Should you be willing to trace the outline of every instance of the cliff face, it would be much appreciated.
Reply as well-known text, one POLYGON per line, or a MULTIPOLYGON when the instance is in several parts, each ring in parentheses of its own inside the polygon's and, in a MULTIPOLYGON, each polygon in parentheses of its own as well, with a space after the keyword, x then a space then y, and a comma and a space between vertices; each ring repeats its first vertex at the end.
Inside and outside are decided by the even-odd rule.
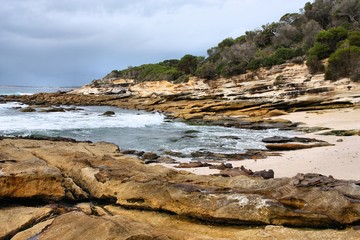
MULTIPOLYGON (((68 94, 76 94, 79 103, 105 104, 124 108, 139 109, 164 112, 171 116, 188 120, 228 126, 247 128, 290 127, 287 123, 266 119, 269 117, 295 111, 315 110, 358 106, 360 101, 360 83, 352 82, 347 78, 336 81, 329 81, 324 79, 324 74, 310 74, 305 64, 296 64, 289 63, 240 75, 227 79, 207 80, 195 78, 191 78, 187 83, 175 84, 165 81, 142 82, 137 84, 125 79, 104 79, 75 90, 68 94), (119 86, 123 87, 121 94, 117 90, 119 86), (92 95, 100 96, 96 100, 92 95)), ((52 96, 50 102, 59 103, 70 96, 52 96)), ((44 100, 41 96, 34 96, 27 99, 31 102, 40 102, 44 100)))
MULTIPOLYGON (((263 69, 229 78, 222 78, 215 80, 206 80, 193 77, 186 83, 174 84, 167 81, 152 81, 135 84, 132 80, 126 79, 115 79, 99 80, 74 91, 71 93, 89 94, 118 93, 116 90, 120 88, 127 94, 145 98, 153 96, 160 96, 167 97, 179 95, 185 96, 189 99, 196 99, 209 98, 225 100, 243 100, 248 99, 268 101, 301 99, 325 97, 331 98, 332 95, 343 93, 346 95, 353 96, 352 94, 346 94, 360 91, 358 83, 351 82, 350 79, 342 79, 336 82, 326 81, 323 74, 310 74, 305 64, 298 64, 289 63, 275 66, 270 69, 263 69)), ((358 102, 358 99, 352 98, 351 102, 358 102)))

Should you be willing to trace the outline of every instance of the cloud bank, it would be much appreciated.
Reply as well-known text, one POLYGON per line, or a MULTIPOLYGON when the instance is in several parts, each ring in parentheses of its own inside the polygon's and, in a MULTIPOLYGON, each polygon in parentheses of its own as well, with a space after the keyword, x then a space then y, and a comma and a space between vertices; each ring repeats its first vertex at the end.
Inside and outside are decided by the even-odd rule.
POLYGON ((179 58, 187 53, 206 56, 206 50, 227 37, 237 37, 248 31, 267 23, 278 20, 281 16, 288 12, 297 12, 308 1, 268 0, 126 0, 56 0, 0 0, 0 85, 77 86, 90 82, 92 79, 99 78, 114 69, 120 69, 145 63, 158 62, 166 59, 179 58))

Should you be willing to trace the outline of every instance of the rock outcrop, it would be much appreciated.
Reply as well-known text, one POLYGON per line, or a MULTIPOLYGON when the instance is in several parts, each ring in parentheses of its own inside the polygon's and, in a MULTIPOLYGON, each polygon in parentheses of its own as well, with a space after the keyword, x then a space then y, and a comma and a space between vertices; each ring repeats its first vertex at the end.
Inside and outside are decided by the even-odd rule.
MULTIPOLYGON (((3 201, 18 205, 0 210, 0 214, 4 214, 3 220, 21 208, 29 212, 28 217, 14 225, 4 225, 1 231, 2 238, 36 235, 41 239, 73 239, 80 234, 85 238, 99 235, 99 239, 189 239, 190 234, 196 239, 204 239, 218 237, 222 234, 229 239, 238 239, 239 235, 233 231, 234 227, 226 228, 216 227, 216 231, 205 232, 206 226, 200 226, 196 222, 235 226, 244 225, 271 225, 318 228, 334 228, 350 226, 360 222, 360 182, 352 181, 343 181, 315 174, 300 174, 292 178, 274 179, 265 180, 261 177, 241 175, 233 177, 209 176, 201 176, 182 171, 178 171, 159 166, 149 166, 136 156, 122 154, 116 145, 105 143, 71 142, 5 138, 0 141, 1 157, 0 196, 3 201), (172 223, 180 221, 180 225, 173 230, 162 226, 159 222, 170 218, 172 223), (142 217, 137 217, 120 207, 130 209, 151 210, 151 213, 133 212, 142 217), (91 201, 90 205, 74 206, 78 201, 91 201), (186 231, 187 226, 201 230, 195 233, 186 231), (64 202, 74 202, 73 206, 60 204, 64 202), (22 203, 32 203, 32 207, 22 206, 22 203), (150 222, 145 215, 154 215, 150 222), (96 204, 96 202, 105 203, 105 207, 96 204), (195 220, 189 222, 189 217, 195 220), (177 232, 181 237, 175 237, 177 232)), ((275 229, 275 237, 286 229, 280 228, 259 228, 256 234, 275 229)), ((343 231, 341 236, 359 236, 359 232, 354 230, 343 231)), ((294 233, 302 230, 288 230, 294 233)), ((327 230, 337 235, 337 231, 327 230)))

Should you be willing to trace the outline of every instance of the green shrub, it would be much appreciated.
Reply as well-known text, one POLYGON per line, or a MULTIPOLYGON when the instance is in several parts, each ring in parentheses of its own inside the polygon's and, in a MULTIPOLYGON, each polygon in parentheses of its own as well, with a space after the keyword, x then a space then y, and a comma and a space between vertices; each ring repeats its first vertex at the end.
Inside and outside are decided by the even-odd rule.
POLYGON ((261 66, 261 60, 259 59, 252 59, 252 61, 251 59, 249 63, 248 63, 246 68, 250 70, 255 70, 260 68, 261 66))
POLYGON ((360 72, 360 47, 350 46, 351 47, 343 48, 339 49, 335 52, 329 57, 329 61, 328 68, 325 75, 326 79, 336 80, 342 77, 349 77, 351 76, 353 80, 357 80, 360 72))
POLYGON ((137 82, 150 81, 164 80, 173 81, 179 78, 184 74, 181 72, 175 67, 169 66, 170 62, 161 62, 163 63, 153 64, 146 64, 136 67, 134 67, 120 71, 118 71, 118 76, 121 77, 126 78, 133 79, 137 82))
POLYGON ((352 31, 354 32, 350 32, 349 35, 348 39, 349 41, 349 45, 351 46, 355 46, 360 47, 360 31, 352 31))
POLYGON ((317 58, 319 60, 329 57, 332 51, 331 50, 328 45, 321 43, 315 43, 315 45, 311 48, 309 49, 308 54, 311 58, 317 58))
POLYGON ((334 27, 336 28, 331 28, 327 30, 323 30, 319 32, 316 38, 316 42, 321 43, 327 45, 330 49, 331 52, 335 51, 337 43, 347 38, 348 34, 348 30, 346 28, 342 27, 334 27))
POLYGON ((222 49, 222 48, 229 47, 235 43, 235 40, 232 38, 227 38, 225 39, 221 42, 218 44, 218 47, 222 49))
POLYGON ((311 55, 307 57, 306 65, 307 65, 310 72, 311 73, 313 74, 319 72, 323 72, 325 68, 320 59, 313 55, 311 55))
POLYGON ((202 64, 198 67, 196 72, 196 76, 200 77, 201 78, 208 79, 213 79, 218 76, 216 72, 216 67, 214 63, 210 62, 206 62, 202 64))
POLYGON ((230 63, 223 65, 220 72, 221 76, 226 77, 230 77, 236 75, 242 74, 246 72, 246 63, 244 62, 239 62, 237 63, 234 62, 230 63))
POLYGON ((194 75, 196 71, 198 65, 203 59, 202 57, 198 57, 188 54, 181 58, 177 65, 178 70, 183 72, 186 74, 190 74, 194 75))
POLYGON ((302 55, 302 51, 299 49, 286 48, 282 47, 283 48, 278 48, 275 52, 275 58, 285 60, 289 60, 295 57, 302 55))

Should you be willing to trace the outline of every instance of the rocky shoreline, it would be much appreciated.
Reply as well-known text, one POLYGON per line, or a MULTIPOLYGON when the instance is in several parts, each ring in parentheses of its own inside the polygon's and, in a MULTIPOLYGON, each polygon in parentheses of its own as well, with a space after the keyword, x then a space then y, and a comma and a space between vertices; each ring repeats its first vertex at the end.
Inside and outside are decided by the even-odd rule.
POLYGON ((349 79, 342 79, 335 82, 324 80, 324 74, 310 74, 305 64, 287 64, 275 66, 270 69, 261 69, 255 72, 244 74, 227 79, 207 80, 192 78, 186 83, 175 84, 165 81, 157 81, 131 84, 129 79, 101 79, 83 87, 69 92, 45 93, 26 96, 4 96, 3 101, 21 101, 30 105, 100 105, 113 106, 122 108, 161 112, 172 118, 178 118, 194 124, 209 124, 243 128, 258 129, 276 128, 285 129, 295 129, 299 123, 287 121, 278 118, 274 120, 272 117, 284 115, 290 112, 331 109, 359 107, 360 103, 360 84, 349 79))
MULTIPOLYGON (((0 211, 4 224, 0 229, 0 239, 73 239, 81 235, 89 239, 96 235, 101 239, 219 239, 303 238, 360 239, 360 184, 359 179, 345 181, 313 173, 301 173, 291 178, 266 178, 246 168, 232 168, 224 166, 223 173, 210 176, 198 175, 159 166, 145 164, 144 159, 120 150, 118 146, 108 143, 79 142, 63 139, 41 140, 0 138, 1 187, 0 196, 4 206, 0 211), (288 227, 304 227, 313 229, 293 229, 288 227), (253 174, 238 174, 240 170, 253 174), (332 228, 324 231, 317 228, 332 228)), ((251 129, 261 129, 276 128, 321 133, 324 128, 304 127, 300 122, 284 119, 289 113, 314 110, 343 109, 358 109, 360 104, 360 84, 344 79, 337 82, 324 81, 324 75, 310 75, 305 65, 285 64, 272 68, 216 81, 192 79, 187 83, 149 82, 131 85, 129 80, 113 79, 103 79, 69 93, 44 93, 27 96, 4 96, 1 101, 20 101, 31 106, 52 107, 60 112, 59 105, 100 105, 161 112, 172 118, 177 118, 192 124, 204 124, 251 129)), ((330 146, 323 140, 296 139, 267 139, 269 148, 275 151, 330 146)), ((342 134, 358 135, 360 129, 355 129, 342 134)))

